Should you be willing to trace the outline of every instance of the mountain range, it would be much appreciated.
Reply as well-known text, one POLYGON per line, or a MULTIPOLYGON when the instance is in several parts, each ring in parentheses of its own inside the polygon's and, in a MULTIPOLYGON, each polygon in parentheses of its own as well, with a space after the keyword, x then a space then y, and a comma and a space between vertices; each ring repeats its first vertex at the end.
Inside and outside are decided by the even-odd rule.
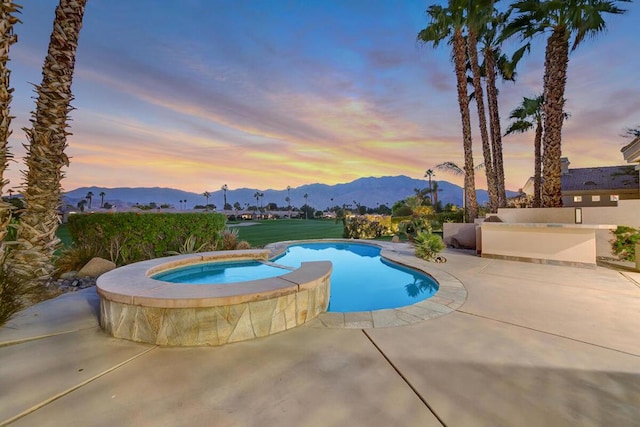
MULTIPOLYGON (((292 206, 299 207, 305 204, 304 194, 308 194, 307 203, 316 209, 325 209, 329 207, 358 204, 370 207, 385 204, 390 207, 397 201, 415 194, 414 189, 424 189, 429 187, 428 180, 416 179, 402 176, 370 177, 360 178, 348 183, 329 185, 316 183, 285 190, 260 190, 252 188, 229 189, 226 194, 227 202, 232 205, 238 201, 243 207, 256 205, 255 193, 260 192, 264 194, 260 199, 259 205, 265 206, 269 203, 275 203, 279 206, 287 206, 286 197, 290 195, 292 206)), ((149 188, 109 188, 93 186, 94 187, 83 187, 64 193, 67 203, 74 205, 86 197, 89 192, 93 192, 92 206, 100 206, 101 200, 100 193, 104 192, 104 202, 123 207, 149 203, 166 204, 179 208, 182 200, 187 209, 206 204, 206 198, 201 194, 176 189, 155 187, 149 188)), ((443 204, 452 203, 461 207, 463 196, 462 187, 446 181, 438 180, 438 198, 443 204)), ((210 194, 208 202, 222 209, 224 197, 222 190, 207 190, 210 194)), ((477 190, 478 203, 482 204, 488 201, 487 190, 477 190)), ((517 192, 507 191, 508 198, 517 192)))

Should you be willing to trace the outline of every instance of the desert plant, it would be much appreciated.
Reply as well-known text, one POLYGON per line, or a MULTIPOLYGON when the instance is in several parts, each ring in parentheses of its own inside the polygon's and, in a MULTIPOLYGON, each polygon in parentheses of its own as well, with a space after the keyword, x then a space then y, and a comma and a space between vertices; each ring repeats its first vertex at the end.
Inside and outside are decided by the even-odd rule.
POLYGON ((188 254, 201 252, 205 250, 211 246, 207 243, 204 243, 197 247, 197 236, 191 233, 177 251, 167 251, 166 254, 171 255, 188 254))
POLYGON ((238 242, 235 248, 237 250, 242 250, 251 249, 251 245, 246 241, 242 241, 238 242))
POLYGON ((615 238, 610 241, 613 253, 617 255, 621 260, 634 261, 635 259, 635 245, 640 242, 640 230, 632 227, 624 226, 618 226, 614 233, 615 238))
POLYGON ((445 248, 445 245, 440 236, 431 233, 427 231, 420 231, 414 239, 416 256, 429 261, 442 262, 447 260, 437 254, 445 248))
POLYGON ((222 250, 235 250, 238 243, 238 236, 239 230, 236 228, 232 228, 230 229, 228 228, 221 232, 220 239, 218 242, 217 249, 222 250))
POLYGON ((89 262, 92 258, 102 256, 104 256, 96 245, 85 243, 78 245, 73 245, 64 249, 56 258, 54 264, 56 268, 56 274, 59 275, 59 274, 71 271, 76 271, 80 269, 89 262))

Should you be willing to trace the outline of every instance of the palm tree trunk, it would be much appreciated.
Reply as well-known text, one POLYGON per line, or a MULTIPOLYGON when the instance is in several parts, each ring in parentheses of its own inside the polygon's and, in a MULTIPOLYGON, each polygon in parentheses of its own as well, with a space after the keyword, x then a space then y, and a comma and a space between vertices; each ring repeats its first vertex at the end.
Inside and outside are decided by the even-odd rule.
POLYGON ((481 73, 478 61, 477 42, 477 32, 470 30, 468 36, 468 44, 467 48, 471 67, 473 84, 474 88, 482 146, 488 190, 490 211, 493 213, 497 212, 498 202, 498 196, 493 166, 491 147, 488 134, 484 102, 484 95, 481 80, 481 73))
POLYGON ((564 104, 564 93, 566 84, 569 44, 569 33, 565 27, 556 27, 547 42, 545 57, 544 95, 543 166, 542 201, 544 207, 562 207, 561 170, 561 134, 564 116, 563 108, 564 104))
POLYGON ((493 163, 497 193, 499 207, 506 207, 506 198, 505 179, 501 133, 498 98, 498 93, 496 85, 496 67, 495 54, 488 45, 485 51, 485 58, 487 97, 490 121, 491 142, 493 157, 493 163))
POLYGON ((467 215, 471 222, 477 217, 478 211, 477 200, 476 196, 472 144, 471 126, 469 110, 469 104, 467 88, 466 71, 466 43, 464 38, 460 29, 456 29, 453 36, 453 52, 457 84, 458 98, 461 117, 463 136, 464 162, 464 184, 466 196, 467 215))
POLYGON ((68 158, 64 151, 67 146, 66 137, 71 134, 66 130, 68 114, 72 108, 70 104, 73 98, 71 90, 77 44, 85 8, 86 0, 60 0, 55 13, 55 19, 46 58, 44 62, 41 85, 36 86, 37 97, 36 110, 33 114, 31 129, 25 129, 29 143, 25 160, 28 170, 25 175, 23 196, 26 208, 21 218, 18 234, 18 250, 11 252, 16 254, 13 261, 23 277, 44 283, 49 280, 54 269, 52 258, 59 241, 55 235, 59 220, 57 209, 60 204, 62 167, 69 164, 68 158))
MULTIPOLYGON (((12 95, 13 89, 10 88, 10 71, 7 65, 10 46, 18 40, 12 29, 19 20, 14 16, 19 10, 19 6, 10 1, 3 0, 0 4, 0 32, 1 36, 0 41, 0 73, 0 112, 1 116, 0 129, 0 195, 4 194, 4 187, 9 183, 4 177, 4 173, 12 156, 8 149, 8 140, 11 134, 10 126, 12 118, 10 114, 10 104, 12 100, 12 95)), ((12 205, 0 198, 0 255, 4 260, 4 238, 8 230, 8 225, 11 219, 11 215, 12 205)))
POLYGON ((538 116, 538 120, 535 133, 534 146, 534 190, 533 207, 538 208, 542 207, 541 198, 541 191, 542 159, 542 139, 543 129, 542 118, 538 116))

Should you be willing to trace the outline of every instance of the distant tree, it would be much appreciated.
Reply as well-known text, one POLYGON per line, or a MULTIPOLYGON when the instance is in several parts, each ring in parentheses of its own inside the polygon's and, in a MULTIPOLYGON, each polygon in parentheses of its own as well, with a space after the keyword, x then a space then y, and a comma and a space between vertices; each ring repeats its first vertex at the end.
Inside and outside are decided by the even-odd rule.
POLYGON ((315 213, 315 209, 307 204, 304 204, 300 209, 300 211, 304 213, 305 217, 305 219, 308 219, 309 217, 313 218, 315 213))
POLYGON ((434 181, 429 192, 433 200, 432 204, 436 214, 439 210, 438 192, 442 192, 442 189, 438 188, 439 186, 438 182, 434 181))
POLYGON ((101 198, 101 205, 99 206, 104 207, 104 198, 106 194, 104 191, 100 192, 99 194, 101 198))
POLYGON ((90 191, 89 191, 85 197, 88 201, 88 208, 91 209, 92 207, 92 198, 94 195, 94 193, 90 191))
POLYGON ((427 177, 429 181, 429 190, 431 190, 432 186, 432 177, 436 175, 432 169, 427 169, 425 173, 424 177, 427 177))
POLYGON ((11 199, 14 192, 14 190, 10 189, 8 189, 9 197, 11 199))
POLYGON ((206 206, 210 205, 208 201, 211 195, 209 192, 205 191, 202 195, 205 197, 206 201, 206 206))
MULTIPOLYGON (((306 192, 303 196, 303 197, 305 200, 305 205, 308 205, 308 198, 309 196, 306 192)), ((305 213, 305 219, 308 219, 307 212, 306 210, 305 213)))
POLYGON ((274 211, 278 210, 278 207, 276 203, 271 202, 267 204, 266 208, 270 211, 274 211))
POLYGON ((86 204, 87 204, 87 200, 86 199, 82 199, 77 203, 77 207, 79 208, 81 212, 84 212, 86 204))
POLYGON ((233 208, 238 211, 242 209, 241 204, 239 202, 235 202, 233 205, 233 208))
POLYGON ((223 185, 222 185, 221 189, 223 192, 224 203, 223 205, 225 210, 226 210, 227 202, 226 192, 228 191, 228 186, 229 185, 225 184, 223 185))

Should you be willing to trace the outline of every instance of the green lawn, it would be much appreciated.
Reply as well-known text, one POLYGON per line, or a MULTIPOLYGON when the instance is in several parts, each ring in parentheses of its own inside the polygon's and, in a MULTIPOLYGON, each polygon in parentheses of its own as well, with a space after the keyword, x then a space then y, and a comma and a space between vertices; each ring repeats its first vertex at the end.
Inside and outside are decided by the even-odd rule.
POLYGON ((343 227, 341 223, 335 224, 333 220, 303 220, 293 219, 291 220, 272 220, 260 221, 255 225, 237 227, 239 231, 239 239, 248 241, 254 247, 262 247, 269 243, 281 241, 326 238, 342 238, 343 227))
POLYGON ((71 246, 72 242, 72 238, 69 232, 67 224, 60 224, 57 230, 56 234, 57 236, 62 242, 63 247, 67 247, 71 246))

